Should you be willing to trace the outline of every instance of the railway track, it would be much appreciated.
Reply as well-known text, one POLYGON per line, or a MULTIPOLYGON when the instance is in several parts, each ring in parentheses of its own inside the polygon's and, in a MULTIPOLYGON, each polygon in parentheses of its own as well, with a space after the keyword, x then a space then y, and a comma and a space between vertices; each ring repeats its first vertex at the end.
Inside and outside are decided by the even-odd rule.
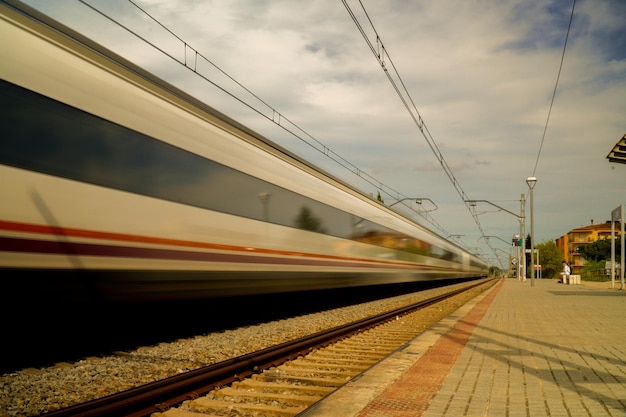
POLYGON ((86 416, 177 417, 196 415, 222 416, 231 415, 295 416, 328 394, 349 381, 415 337, 424 330, 424 319, 419 312, 428 307, 473 291, 472 298, 496 282, 484 281, 392 311, 239 357, 96 400, 48 413, 46 417, 86 416))

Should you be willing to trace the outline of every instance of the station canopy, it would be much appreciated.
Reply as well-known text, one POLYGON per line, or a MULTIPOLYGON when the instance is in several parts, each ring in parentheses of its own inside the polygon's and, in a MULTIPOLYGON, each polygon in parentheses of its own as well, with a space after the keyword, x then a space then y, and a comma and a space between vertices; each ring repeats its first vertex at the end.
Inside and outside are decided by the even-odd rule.
POLYGON ((607 156, 610 162, 618 163, 622 163, 626 164, 626 133, 616 144, 607 156))

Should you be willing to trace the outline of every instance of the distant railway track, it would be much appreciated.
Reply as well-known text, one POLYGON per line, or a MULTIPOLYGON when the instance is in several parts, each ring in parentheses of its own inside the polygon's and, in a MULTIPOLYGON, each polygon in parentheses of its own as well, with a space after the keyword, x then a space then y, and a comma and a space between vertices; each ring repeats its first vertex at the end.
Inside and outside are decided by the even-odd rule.
POLYGON ((394 310, 288 342, 112 395, 45 414, 46 417, 87 416, 116 416, 143 417, 155 414, 165 416, 176 414, 177 407, 220 415, 220 410, 239 408, 243 413, 263 411, 266 415, 287 416, 296 415, 338 387, 344 384, 385 357, 422 332, 423 328, 413 322, 413 315, 425 308, 478 288, 482 291, 492 285, 496 280, 482 281, 394 310))

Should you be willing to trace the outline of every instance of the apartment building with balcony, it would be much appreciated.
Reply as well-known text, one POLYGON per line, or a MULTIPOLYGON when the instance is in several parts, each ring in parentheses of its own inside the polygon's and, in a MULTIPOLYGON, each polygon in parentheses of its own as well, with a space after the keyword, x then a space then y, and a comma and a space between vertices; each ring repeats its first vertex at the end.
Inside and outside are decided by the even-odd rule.
MULTIPOLYGON (((598 224, 593 224, 573 229, 563 236, 556 239, 556 246, 562 251, 564 258, 572 268, 572 274, 579 274, 586 261, 578 251, 579 247, 593 243, 599 240, 611 238, 611 221, 598 224)), ((615 232, 617 237, 620 233, 619 227, 616 227, 615 232)))

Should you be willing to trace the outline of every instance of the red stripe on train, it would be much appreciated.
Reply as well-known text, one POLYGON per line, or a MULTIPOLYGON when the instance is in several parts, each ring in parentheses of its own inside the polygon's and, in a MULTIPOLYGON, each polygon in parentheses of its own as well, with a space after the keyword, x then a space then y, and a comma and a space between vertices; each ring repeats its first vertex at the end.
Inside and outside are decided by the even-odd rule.
POLYGON ((244 263, 287 265, 316 266, 328 266, 378 268, 399 269, 415 269, 416 266, 391 265, 366 263, 340 260, 335 261, 300 257, 276 257, 236 254, 174 250, 139 247, 119 246, 71 242, 67 241, 50 241, 15 238, 0 237, 0 251, 59 255, 76 256, 94 256, 126 258, 160 259, 186 261, 244 263))
MULTIPOLYGON (((0 230, 6 230, 20 232, 41 234, 58 237, 57 241, 52 243, 63 244, 59 239, 70 237, 89 238, 138 243, 157 244, 215 250, 250 253, 252 252, 261 254, 285 257, 316 258, 309 264, 303 261, 285 262, 295 264, 300 263, 304 265, 321 265, 322 260, 358 263, 372 263, 379 267, 387 264, 394 268, 407 269, 415 269, 416 267, 432 269, 439 269, 438 267, 419 265, 413 263, 397 261, 353 258, 321 254, 310 254, 299 252, 258 248, 190 241, 108 232, 25 223, 4 221, 0 220, 0 230)), ((153 250, 148 248, 133 248, 137 250, 153 250)), ((252 259, 246 255, 236 255, 252 259)), ((104 248, 108 245, 96 245, 104 248)), ((337 265, 333 261, 330 265, 337 265)), ((67 252, 54 252, 58 254, 67 252)), ((99 255, 103 257, 112 255, 99 255)), ((31 242, 38 242, 37 239, 31 242)), ((109 246, 113 248, 118 246, 109 246)))

